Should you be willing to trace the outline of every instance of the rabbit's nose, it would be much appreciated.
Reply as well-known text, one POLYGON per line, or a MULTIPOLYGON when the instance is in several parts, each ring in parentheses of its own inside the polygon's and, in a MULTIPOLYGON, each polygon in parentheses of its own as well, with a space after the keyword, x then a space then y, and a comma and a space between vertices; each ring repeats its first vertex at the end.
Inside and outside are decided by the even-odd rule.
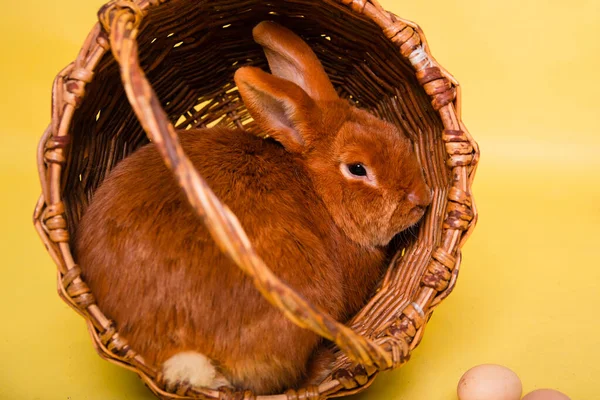
POLYGON ((409 201, 415 205, 415 206, 424 207, 428 206, 432 200, 432 194, 431 190, 428 186, 424 185, 420 185, 420 186, 409 193, 407 197, 409 201))

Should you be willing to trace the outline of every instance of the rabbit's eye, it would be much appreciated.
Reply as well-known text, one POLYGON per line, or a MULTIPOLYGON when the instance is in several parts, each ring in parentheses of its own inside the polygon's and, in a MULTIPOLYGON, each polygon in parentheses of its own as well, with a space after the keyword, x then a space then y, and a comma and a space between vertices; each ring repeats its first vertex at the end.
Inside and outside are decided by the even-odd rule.
POLYGON ((361 164, 360 163, 356 164, 352 164, 348 165, 348 169, 350 173, 356 176, 367 176, 367 171, 365 167, 361 164))
POLYGON ((349 163, 345 163, 341 162, 340 165, 340 171, 345 178, 352 182, 356 182, 358 181, 371 186, 377 187, 377 181, 373 171, 367 166, 359 162, 349 163))

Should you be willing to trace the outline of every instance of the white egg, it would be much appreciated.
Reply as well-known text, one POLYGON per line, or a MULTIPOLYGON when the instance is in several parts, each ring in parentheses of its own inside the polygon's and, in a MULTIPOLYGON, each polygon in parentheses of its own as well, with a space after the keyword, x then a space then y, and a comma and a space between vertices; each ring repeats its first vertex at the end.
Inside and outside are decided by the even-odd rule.
POLYGON ((522 400, 570 400, 570 398, 564 394, 555 390, 549 389, 538 389, 527 394, 522 400))
POLYGON ((518 376, 511 370, 503 366, 491 364, 484 364, 472 368, 463 375, 459 382, 457 390, 458 396, 460 400, 519 400, 522 393, 522 385, 518 376))

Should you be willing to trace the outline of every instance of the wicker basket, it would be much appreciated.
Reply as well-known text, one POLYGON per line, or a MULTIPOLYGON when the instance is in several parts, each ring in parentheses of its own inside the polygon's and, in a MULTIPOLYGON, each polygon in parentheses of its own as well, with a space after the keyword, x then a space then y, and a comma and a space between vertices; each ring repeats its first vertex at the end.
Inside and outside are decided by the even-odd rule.
POLYGON ((382 9, 375 0, 170 0, 110 1, 99 12, 99 23, 92 29, 75 61, 58 74, 53 86, 52 122, 43 135, 37 152, 42 194, 35 209, 34 224, 58 270, 58 290, 61 297, 86 319, 95 347, 102 357, 136 372, 157 396, 167 399, 198 398, 217 399, 322 399, 357 393, 371 384, 377 372, 402 366, 422 338, 424 328, 435 307, 453 290, 458 273, 462 247, 475 225, 477 214, 470 190, 479 156, 478 147, 461 122, 459 84, 436 62, 419 27, 382 9), (237 67, 248 64, 268 68, 261 48, 252 41, 251 28, 264 19, 277 20, 303 37, 316 52, 340 95, 379 116, 400 126, 411 137, 435 198, 419 230, 406 246, 399 248, 373 299, 350 321, 343 325, 310 305, 275 277, 253 250, 242 228, 193 168, 180 147, 174 128, 204 127, 218 125, 256 130, 238 95, 232 76, 237 67), (155 365, 150 365, 119 336, 113 323, 102 315, 72 256, 70 238, 92 195, 112 167, 150 139, 154 142, 196 212, 202 216, 214 239, 253 280, 263 295, 292 321, 334 342, 339 351, 333 374, 320 385, 270 396, 180 387, 166 389, 155 365))

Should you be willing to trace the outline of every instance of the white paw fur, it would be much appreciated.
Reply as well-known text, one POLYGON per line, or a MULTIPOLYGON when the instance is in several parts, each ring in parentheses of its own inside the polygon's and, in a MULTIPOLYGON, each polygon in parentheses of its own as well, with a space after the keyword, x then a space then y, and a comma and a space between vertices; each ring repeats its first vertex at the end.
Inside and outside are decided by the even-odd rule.
POLYGON ((222 386, 227 386, 232 387, 222 374, 220 374, 212 364, 209 358, 200 353, 190 351, 176 354, 164 362, 163 367, 163 374, 165 382, 169 384, 174 384, 178 382, 186 382, 195 387, 200 387, 216 389, 222 386))

